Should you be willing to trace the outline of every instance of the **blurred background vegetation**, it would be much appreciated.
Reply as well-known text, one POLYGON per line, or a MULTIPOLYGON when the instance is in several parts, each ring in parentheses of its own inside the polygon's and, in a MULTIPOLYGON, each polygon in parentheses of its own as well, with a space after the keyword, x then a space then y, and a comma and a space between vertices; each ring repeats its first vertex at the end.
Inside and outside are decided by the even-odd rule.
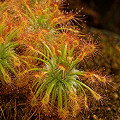
MULTIPOLYGON (((80 11, 76 17, 85 22, 78 21, 80 25, 79 25, 82 31, 87 34, 89 33, 93 36, 95 41, 99 42, 100 46, 99 51, 101 53, 94 57, 94 59, 90 61, 86 61, 87 66, 86 64, 87 69, 96 69, 96 66, 100 66, 100 68, 102 67, 105 74, 106 74, 110 77, 109 82, 110 80, 110 85, 108 85, 108 92, 109 100, 107 100, 107 102, 104 101, 103 105, 97 106, 93 111, 93 115, 88 115, 86 116, 90 116, 89 119, 102 120, 119 120, 120 118, 120 0, 66 0, 66 3, 64 3, 64 9, 69 12, 69 11, 73 10, 75 13, 80 11), (85 26, 85 29, 81 28, 85 26)), ((82 63, 80 66, 82 70, 82 63)))
POLYGON ((102 29, 106 29, 116 33, 120 34, 120 1, 118 0, 67 0, 65 1, 69 3, 69 7, 67 8, 75 10, 77 9, 81 10, 83 7, 83 10, 81 12, 87 16, 86 18, 87 24, 89 27, 94 27, 102 29))

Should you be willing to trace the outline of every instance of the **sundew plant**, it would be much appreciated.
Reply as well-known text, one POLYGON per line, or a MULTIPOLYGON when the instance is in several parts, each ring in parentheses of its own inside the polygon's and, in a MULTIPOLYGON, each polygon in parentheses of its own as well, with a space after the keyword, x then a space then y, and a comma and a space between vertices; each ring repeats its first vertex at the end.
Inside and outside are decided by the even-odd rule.
MULTIPOLYGON (((97 42, 94 42, 93 38, 89 37, 82 33, 78 27, 73 23, 77 24, 78 18, 75 18, 75 14, 71 12, 67 13, 61 10, 63 1, 59 0, 7 0, 4 2, 0 2, 0 64, 0 78, 2 87, 7 86, 5 87, 13 86, 19 88, 24 89, 23 96, 26 96, 26 99, 22 98, 24 109, 18 110, 17 108, 20 104, 16 102, 16 97, 11 98, 14 102, 9 109, 11 109, 10 115, 7 114, 6 105, 0 105, 1 111, 1 117, 4 119, 25 119, 27 120, 35 117, 36 120, 40 120, 42 117, 40 116, 57 117, 60 119, 69 119, 78 115, 84 109, 88 110, 89 108, 90 99, 94 99, 94 101, 100 101, 103 97, 98 89, 103 87, 103 92, 107 82, 106 76, 102 76, 102 73, 91 70, 85 71, 81 68, 77 69, 76 66, 80 63, 86 63, 83 61, 88 60, 99 52, 99 51, 97 42), (13 76, 12 78, 11 73, 13 76)), ((4 96, 0 99, 4 100, 4 96)), ((20 95, 16 92, 17 96, 20 95)))

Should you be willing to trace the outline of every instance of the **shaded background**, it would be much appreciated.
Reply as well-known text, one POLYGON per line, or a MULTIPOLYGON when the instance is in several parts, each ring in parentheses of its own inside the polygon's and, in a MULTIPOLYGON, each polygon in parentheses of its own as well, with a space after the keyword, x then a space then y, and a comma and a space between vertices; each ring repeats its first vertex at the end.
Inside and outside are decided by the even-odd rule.
POLYGON ((67 3, 69 3, 69 7, 67 7, 71 10, 73 9, 75 12, 76 8, 80 10, 81 10, 82 7, 84 9, 81 12, 87 16, 86 21, 87 21, 87 25, 90 27, 92 27, 90 26, 99 28, 103 29, 106 29, 114 32, 120 34, 120 0, 66 0, 67 3))
MULTIPOLYGON (((94 60, 86 62, 87 66, 83 69, 95 69, 95 66, 99 66, 98 68, 103 68, 106 75, 110 76, 109 83, 110 81, 110 85, 107 86, 108 94, 107 100, 104 100, 103 105, 99 104, 98 106, 92 107, 90 113, 88 112, 90 111, 87 112, 83 119, 88 120, 120 120, 120 0, 67 0, 64 4, 64 6, 65 10, 69 12, 69 11, 73 10, 75 12, 82 11, 75 17, 84 18, 85 23, 79 22, 81 26, 85 26, 85 29, 83 29, 83 32, 87 34, 90 32, 94 37, 95 40, 100 42, 100 51, 101 55, 99 55, 95 56, 94 60)), ((82 65, 82 63, 80 67, 84 67, 82 65)), ((80 120, 79 116, 77 119, 80 120)))

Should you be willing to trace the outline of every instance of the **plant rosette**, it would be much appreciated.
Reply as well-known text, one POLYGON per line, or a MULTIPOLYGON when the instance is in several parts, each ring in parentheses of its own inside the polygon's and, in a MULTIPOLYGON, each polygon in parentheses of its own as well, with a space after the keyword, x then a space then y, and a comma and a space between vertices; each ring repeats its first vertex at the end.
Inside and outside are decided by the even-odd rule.
MULTIPOLYGON (((46 64, 45 65, 44 68, 33 68, 27 71, 27 72, 31 71, 35 71, 34 77, 35 79, 33 83, 32 88, 34 92, 35 96, 35 98, 41 99, 42 107, 44 112, 47 113, 47 109, 49 112, 49 108, 50 106, 53 111, 57 106, 57 112, 60 118, 65 118, 71 115, 75 117, 80 110, 81 106, 80 105, 82 101, 84 105, 84 106, 88 108, 87 101, 87 96, 85 90, 86 89, 91 92, 91 93, 96 100, 100 100, 102 97, 97 93, 90 87, 82 82, 83 81, 79 79, 79 76, 86 76, 87 74, 87 72, 78 70, 75 69, 75 67, 83 58, 81 60, 81 57, 84 57, 91 52, 93 52, 93 46, 92 48, 88 46, 89 47, 84 47, 82 53, 74 60, 72 57, 73 49, 72 49, 68 51, 67 48, 67 44, 63 45, 62 44, 61 50, 57 50, 56 52, 54 52, 44 43, 46 42, 42 42, 42 43, 46 48, 49 52, 49 55, 51 56, 47 56, 34 48, 33 47, 29 47, 29 49, 43 56, 46 59, 43 59, 35 57, 33 58, 41 61, 46 64), (81 95, 84 95, 84 101, 79 99, 81 95), (58 51, 59 54, 55 55, 58 51), (68 112, 63 112, 66 111, 68 112)), ((101 77, 98 75, 95 76, 99 77, 98 81, 99 79, 102 82, 103 77, 101 77)), ((28 59, 29 57, 32 58, 30 56, 26 56, 28 59)), ((92 72, 91 75, 92 77, 92 72)))

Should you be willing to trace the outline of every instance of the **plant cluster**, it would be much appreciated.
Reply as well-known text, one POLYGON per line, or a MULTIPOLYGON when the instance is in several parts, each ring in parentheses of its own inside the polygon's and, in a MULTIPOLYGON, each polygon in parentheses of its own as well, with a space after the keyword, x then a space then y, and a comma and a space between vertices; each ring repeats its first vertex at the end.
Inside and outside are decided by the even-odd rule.
MULTIPOLYGON (((85 71, 76 69, 77 64, 95 55, 99 51, 97 50, 98 46, 97 43, 93 42, 92 38, 85 39, 85 35, 81 33, 77 26, 74 25, 72 21, 77 22, 77 18, 75 16, 72 12, 68 13, 62 12, 59 7, 61 6, 62 0, 26 0, 22 1, 16 0, 7 0, 0 4, 0 15, 1 13, 0 22, 0 78, 2 86, 6 85, 11 86, 13 85, 19 88, 25 88, 26 85, 29 89, 30 93, 27 94, 28 102, 31 108, 36 108, 36 113, 39 114, 39 112, 46 115, 51 115, 56 114, 60 118, 65 119, 69 117, 76 117, 83 108, 89 109, 89 102, 88 98, 87 91, 91 91, 90 92, 96 100, 101 100, 102 96, 95 91, 98 85, 106 85, 107 80, 106 76, 102 76, 100 73, 98 74, 94 71, 85 71)), ((1 115, 5 118, 4 112, 2 104, 0 107, 2 112, 1 115)), ((30 118, 29 115, 26 119, 30 118)), ((38 114, 38 120, 40 117, 38 114)))

